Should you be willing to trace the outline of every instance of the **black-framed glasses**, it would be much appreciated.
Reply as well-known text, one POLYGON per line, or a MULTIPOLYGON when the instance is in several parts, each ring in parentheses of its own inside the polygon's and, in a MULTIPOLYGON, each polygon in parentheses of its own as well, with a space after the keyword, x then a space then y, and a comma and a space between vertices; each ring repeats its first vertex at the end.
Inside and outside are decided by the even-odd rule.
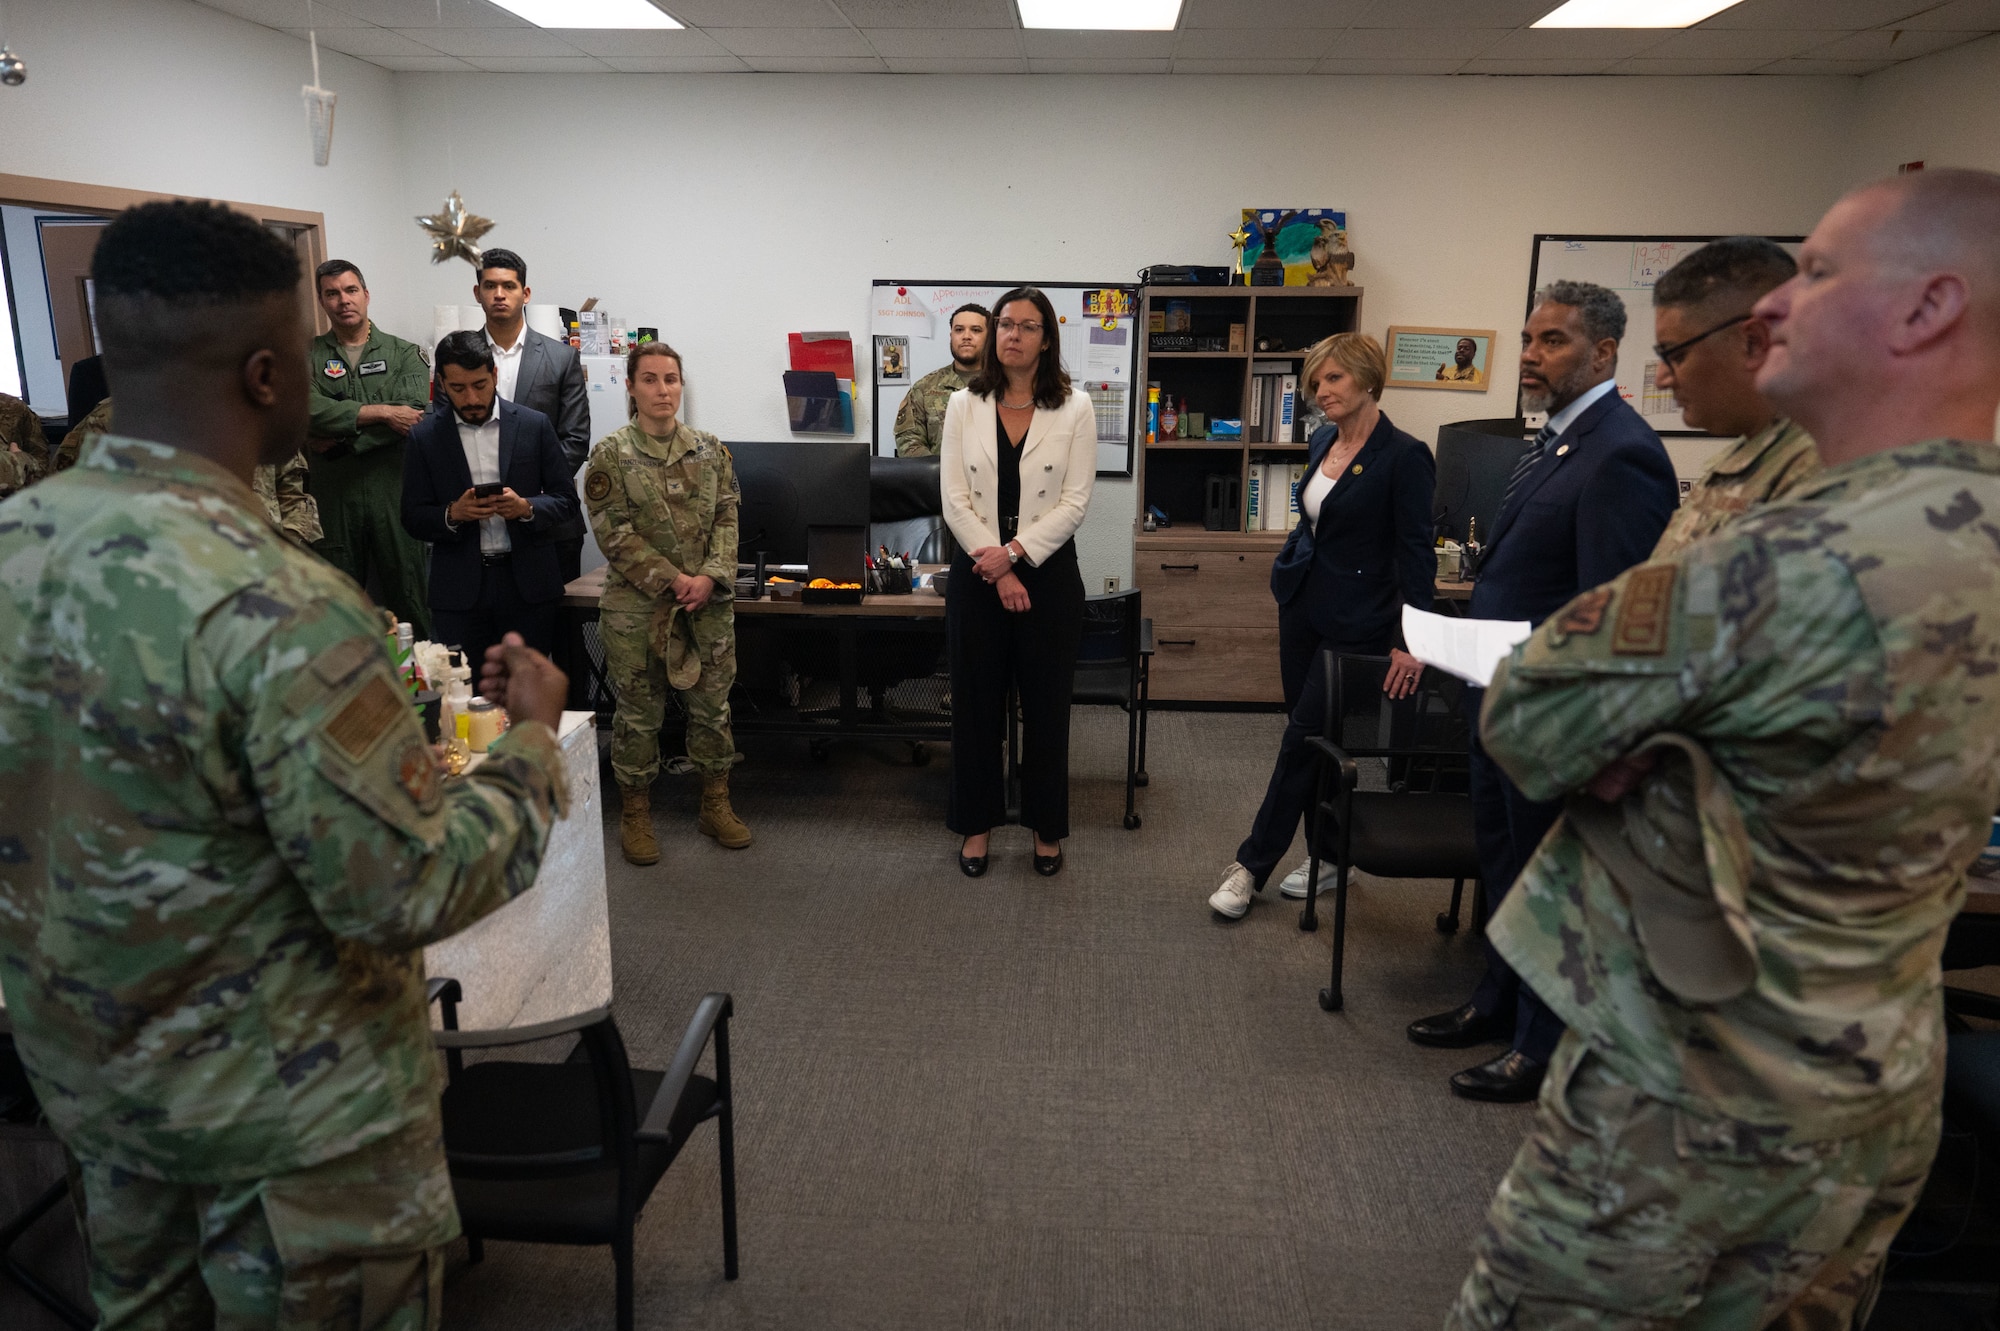
POLYGON ((1679 363, 1694 346, 1708 338, 1727 329, 1750 320, 1754 317, 1754 313, 1745 313, 1717 324, 1694 336, 1672 345, 1653 344, 1654 355, 1671 368, 1678 368, 1679 363))

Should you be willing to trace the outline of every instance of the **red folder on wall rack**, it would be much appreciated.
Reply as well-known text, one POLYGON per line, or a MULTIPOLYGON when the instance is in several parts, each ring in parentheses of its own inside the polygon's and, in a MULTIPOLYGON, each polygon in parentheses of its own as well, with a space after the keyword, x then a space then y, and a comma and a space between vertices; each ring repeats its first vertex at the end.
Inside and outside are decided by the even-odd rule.
POLYGON ((805 332, 789 334, 790 368, 794 371, 814 371, 831 373, 838 378, 852 380, 854 376, 853 342, 847 332, 805 332))

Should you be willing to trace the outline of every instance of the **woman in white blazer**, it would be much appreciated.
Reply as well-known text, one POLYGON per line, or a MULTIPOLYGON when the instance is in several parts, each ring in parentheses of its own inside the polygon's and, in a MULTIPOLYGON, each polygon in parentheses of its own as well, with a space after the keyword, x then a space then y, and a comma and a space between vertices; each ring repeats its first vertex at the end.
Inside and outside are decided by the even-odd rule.
POLYGON ((1082 631, 1084 594, 1073 537, 1087 511, 1095 479, 1096 429, 1093 405, 1062 370, 1056 316, 1044 293, 1020 287, 1000 297, 980 374, 948 400, 940 459, 944 518, 960 548, 947 581, 948 653, 952 677, 953 775, 947 826, 964 837, 958 861, 966 876, 979 877, 987 868, 990 829, 1006 820, 1002 745, 1008 687, 1016 689, 1022 714, 1021 822, 1035 832, 1034 868, 1045 877, 1059 873, 1068 825, 1068 729, 1074 668, 1082 631))

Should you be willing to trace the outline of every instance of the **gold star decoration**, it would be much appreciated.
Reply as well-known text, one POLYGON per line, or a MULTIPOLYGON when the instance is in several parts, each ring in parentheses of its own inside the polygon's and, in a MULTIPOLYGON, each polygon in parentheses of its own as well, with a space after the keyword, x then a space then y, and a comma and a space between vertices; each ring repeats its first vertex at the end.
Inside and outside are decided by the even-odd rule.
POLYGON ((1252 234, 1240 225, 1237 230, 1227 234, 1234 248, 1240 250, 1245 249, 1252 238, 1252 234))
POLYGON ((433 248, 432 263, 441 263, 458 256, 476 266, 481 256, 481 249, 474 243, 492 229, 494 221, 468 212, 458 191, 453 190, 438 214, 416 217, 417 224, 431 236, 433 248))

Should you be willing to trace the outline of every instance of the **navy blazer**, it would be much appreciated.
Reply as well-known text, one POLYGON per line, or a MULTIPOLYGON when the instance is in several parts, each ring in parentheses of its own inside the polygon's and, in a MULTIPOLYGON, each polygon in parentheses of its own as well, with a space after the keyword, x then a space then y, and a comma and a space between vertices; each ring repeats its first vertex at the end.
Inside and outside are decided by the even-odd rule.
POLYGON ((1613 389, 1587 408, 1549 445, 1512 500, 1495 517, 1471 600, 1470 614, 1474 617, 1539 623, 1581 592, 1610 581, 1626 569, 1647 559, 1680 501, 1673 465, 1656 433, 1613 389))
MULTIPOLYGON (((1305 613, 1314 631, 1333 643, 1367 644, 1385 637, 1400 642, 1400 605, 1431 609, 1435 586, 1434 517, 1435 460, 1428 446, 1396 428, 1384 413, 1355 459, 1327 496, 1316 524, 1301 518, 1272 565, 1271 593, 1286 613, 1305 613)), ((1310 437, 1306 473, 1294 493, 1301 494, 1335 442, 1338 428, 1327 424, 1310 437)))
MULTIPOLYGON (((445 510, 473 484, 455 416, 446 400, 413 426, 404 453, 402 523, 412 537, 432 544, 428 597, 433 610, 461 611, 475 609, 483 573, 478 522, 461 523, 455 531, 445 525, 445 510)), ((504 400, 496 400, 500 429, 499 468, 502 481, 532 505, 532 521, 508 521, 513 553, 511 567, 521 599, 533 605, 558 599, 564 591, 557 545, 563 524, 576 517, 579 507, 567 458, 547 416, 504 400)))

